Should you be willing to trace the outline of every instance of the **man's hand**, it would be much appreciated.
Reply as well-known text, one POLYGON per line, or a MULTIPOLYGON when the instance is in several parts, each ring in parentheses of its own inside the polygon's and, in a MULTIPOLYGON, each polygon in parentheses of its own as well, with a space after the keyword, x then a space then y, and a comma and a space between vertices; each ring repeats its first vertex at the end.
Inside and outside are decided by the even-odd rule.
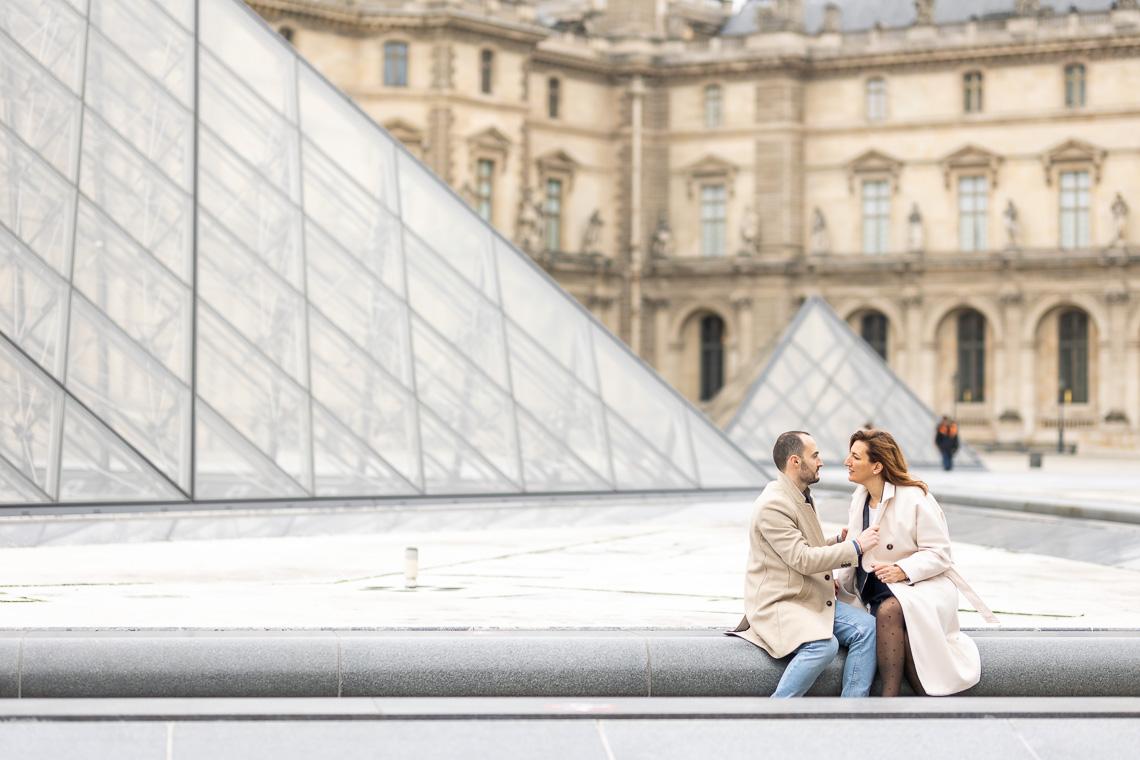
POLYGON ((872 570, 881 582, 888 583, 892 583, 905 582, 909 580, 906 574, 897 564, 879 563, 872 563, 872 570))
POLYGON ((837 597, 839 592, 840 586, 837 580, 833 579, 834 593, 835 593, 837 597))
POLYGON ((838 534, 837 543, 841 543, 846 540, 848 534, 848 530, 845 526, 839 535, 838 534))
POLYGON ((870 551, 876 547, 879 541, 879 537, 878 533, 879 529, 879 525, 873 525, 863 531, 857 538, 858 543, 861 549, 864 554, 870 551))

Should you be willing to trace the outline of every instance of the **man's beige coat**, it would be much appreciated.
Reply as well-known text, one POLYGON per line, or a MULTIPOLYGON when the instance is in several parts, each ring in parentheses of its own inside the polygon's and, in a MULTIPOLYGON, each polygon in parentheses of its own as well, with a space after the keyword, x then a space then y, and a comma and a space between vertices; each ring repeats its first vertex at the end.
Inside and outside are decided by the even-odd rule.
POLYGON ((750 545, 745 582, 745 616, 734 633, 762 648, 775 658, 784 657, 805 642, 831 638, 833 631, 836 598, 832 578, 833 568, 853 567, 859 557, 852 540, 836 543, 836 536, 825 540, 816 512, 789 477, 781 473, 777 481, 770 482, 755 502, 750 531, 750 545))
MULTIPOLYGON (((887 482, 882 493, 877 522, 879 526, 879 545, 863 555, 862 566, 869 573, 874 562, 899 565, 910 581, 886 584, 901 604, 917 674, 926 692, 931 695, 945 695, 959 692, 976 684, 980 677, 980 661, 977 646, 968 636, 960 631, 958 618, 959 588, 975 599, 982 615, 993 616, 952 566, 951 545, 944 514, 933 496, 914 486, 897 487, 887 482)), ((865 607, 855 592, 855 571, 854 567, 835 573, 840 585, 840 600, 861 608, 865 607)), ((848 530, 862 531, 863 508, 868 492, 863 486, 857 486, 849 508, 848 530)))

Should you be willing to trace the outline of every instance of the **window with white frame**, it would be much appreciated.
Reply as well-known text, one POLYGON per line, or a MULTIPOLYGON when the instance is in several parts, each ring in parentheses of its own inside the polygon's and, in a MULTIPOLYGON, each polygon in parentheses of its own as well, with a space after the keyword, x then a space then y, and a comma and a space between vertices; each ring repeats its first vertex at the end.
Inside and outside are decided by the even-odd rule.
POLYGON ((888 249, 890 198, 890 182, 885 179, 870 179, 862 181, 863 253, 878 254, 886 253, 888 249))
POLYGON ((706 257, 723 257, 726 252, 726 204, 727 196, 725 184, 701 185, 701 254, 706 257))
POLYGON ((886 117, 887 105, 886 101, 887 95, 886 82, 881 76, 867 80, 866 85, 866 117, 868 121, 876 122, 883 121, 886 117))
POLYGON ((722 110, 723 104, 722 89, 719 85, 713 84, 705 87, 704 92, 704 123, 706 128, 716 128, 721 126, 723 115, 722 110))
POLYGON ((1086 72, 1084 64, 1071 64, 1066 66, 1064 70, 1065 86, 1065 104, 1067 108, 1075 109, 1084 107, 1086 100, 1086 72))
POLYGON ((563 193, 563 184, 561 180, 552 178, 546 180, 546 192, 544 206, 545 238, 546 250, 553 252, 561 251, 562 219, 563 193))
POLYGON ((1060 173, 1060 248, 1068 250, 1087 247, 1090 242, 1090 218, 1089 197, 1090 179, 1088 171, 1065 171, 1060 173))
POLYGON ((489 159, 478 159, 476 166, 476 209, 480 216, 488 222, 492 221, 494 178, 495 162, 489 159))
POLYGON ((986 176, 960 176, 958 184, 959 228, 959 246, 962 251, 985 251, 987 247, 988 180, 986 176))
POLYGON ((385 42, 384 47, 384 85, 395 87, 407 87, 408 45, 404 42, 385 42))

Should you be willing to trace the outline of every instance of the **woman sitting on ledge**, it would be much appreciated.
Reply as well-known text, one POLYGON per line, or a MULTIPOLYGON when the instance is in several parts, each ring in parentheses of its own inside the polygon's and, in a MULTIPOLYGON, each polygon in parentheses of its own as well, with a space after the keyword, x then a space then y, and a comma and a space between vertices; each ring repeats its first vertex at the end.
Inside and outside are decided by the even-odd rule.
POLYGON ((863 429, 851 435, 849 455, 845 461, 850 481, 857 484, 849 510, 848 535, 856 535, 870 525, 879 525, 879 545, 862 555, 858 566, 835 571, 839 600, 868 610, 876 617, 878 670, 882 683, 882 696, 898 696, 904 672, 915 694, 945 695, 960 692, 976 684, 980 678, 980 660, 976 644, 960 630, 957 612, 959 588, 990 623, 998 621, 956 571, 951 560, 951 546, 944 514, 925 484, 910 477, 903 453, 892 435, 886 431, 863 429))

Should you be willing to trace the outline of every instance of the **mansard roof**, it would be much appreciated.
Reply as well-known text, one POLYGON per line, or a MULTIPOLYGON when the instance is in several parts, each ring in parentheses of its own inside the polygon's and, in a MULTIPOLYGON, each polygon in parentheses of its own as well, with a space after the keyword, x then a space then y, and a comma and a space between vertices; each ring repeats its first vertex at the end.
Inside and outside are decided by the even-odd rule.
MULTIPOLYGON (((877 24, 886 27, 904 27, 913 24, 916 16, 913 0, 803 0, 804 29, 811 34, 819 32, 823 23, 824 9, 829 3, 838 6, 842 13, 842 27, 845 32, 870 29, 877 24)), ((973 17, 980 19, 1013 16, 1016 0, 936 0, 934 15, 936 24, 962 23, 973 17)), ((756 32, 756 9, 774 4, 776 0, 746 0, 736 15, 729 20, 721 32, 721 36, 745 36, 756 32)), ((1059 14, 1067 13, 1071 6, 1085 12, 1105 12, 1113 6, 1113 0, 1041 0, 1041 9, 1059 14)))

